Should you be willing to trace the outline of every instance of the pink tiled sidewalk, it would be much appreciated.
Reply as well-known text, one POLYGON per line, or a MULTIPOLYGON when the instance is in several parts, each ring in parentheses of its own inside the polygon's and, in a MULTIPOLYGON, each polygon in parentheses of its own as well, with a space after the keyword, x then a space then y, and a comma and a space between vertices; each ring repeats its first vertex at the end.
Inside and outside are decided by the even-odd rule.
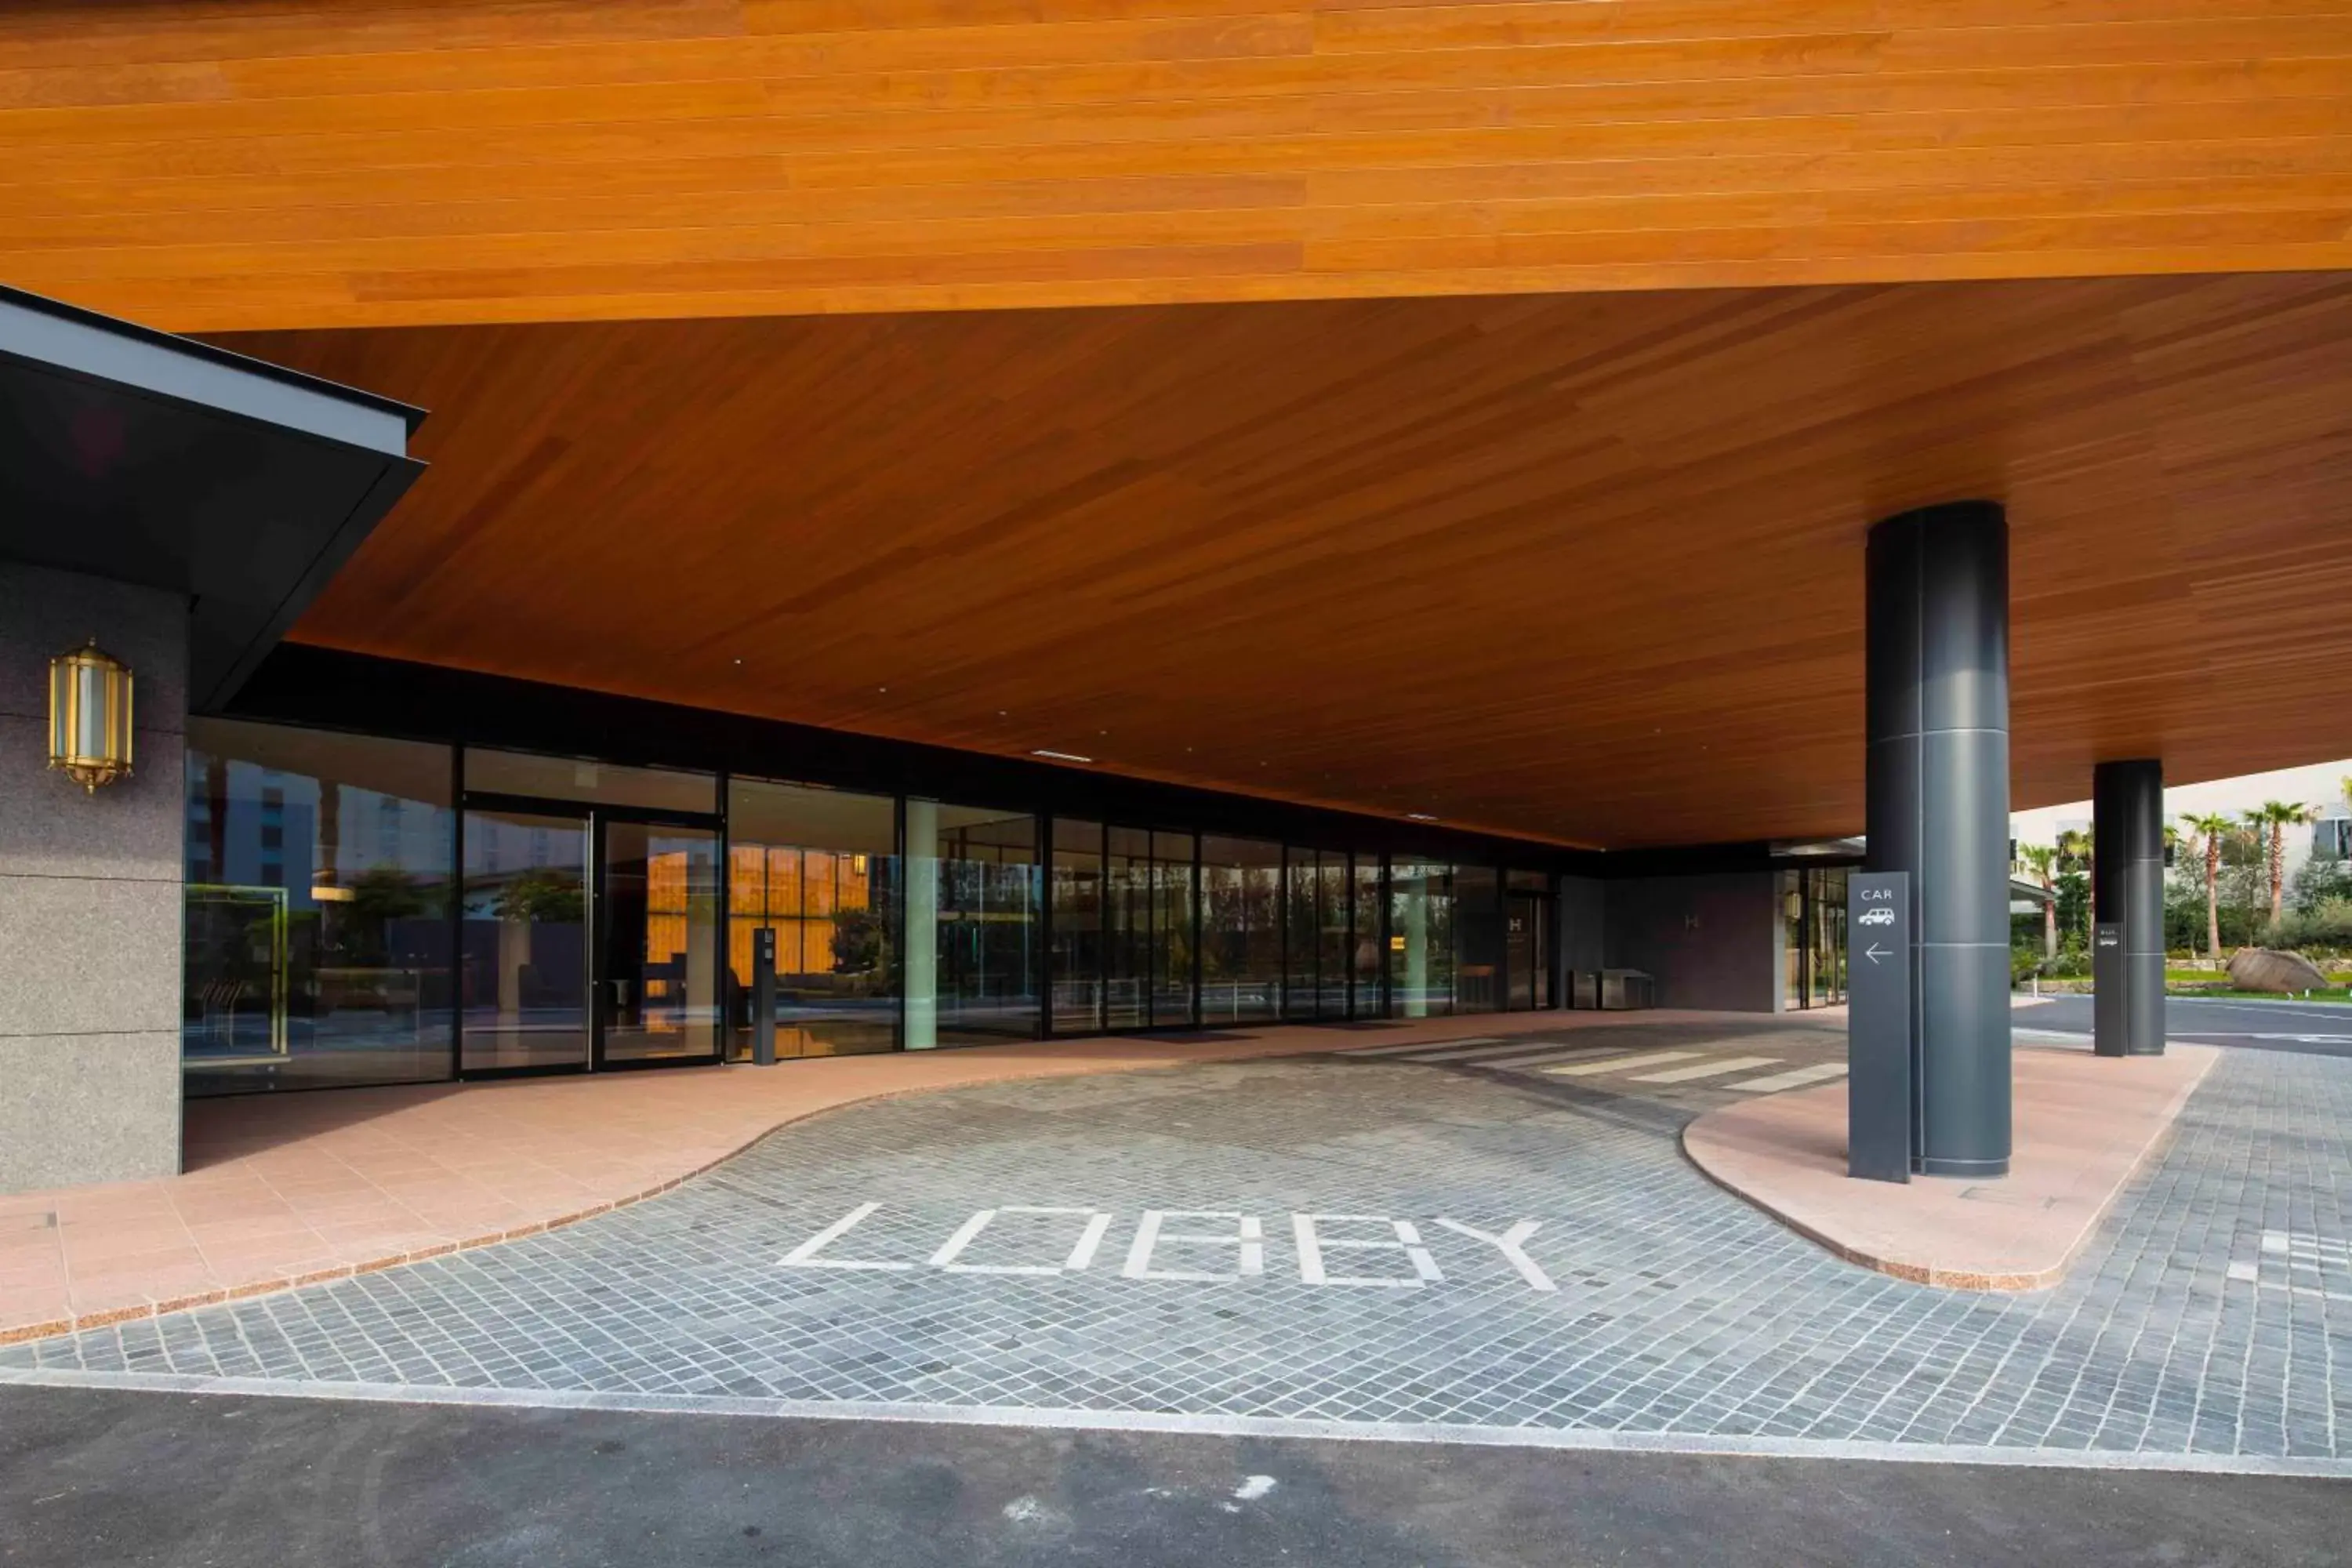
POLYGON ((1711 1178, 1844 1258, 1899 1278, 1956 1289, 2028 1291, 2054 1285, 2141 1162, 2162 1143, 2188 1099, 2221 1055, 2218 1047, 2175 1043, 2159 1058, 2102 1058, 2077 1049, 2020 1048, 2012 1058, 2013 1152, 2010 1176, 1998 1181, 1920 1177, 1900 1185, 1846 1177, 1846 1083, 1780 1094, 1706 1112, 1683 1130, 1685 1152, 1711 1178))

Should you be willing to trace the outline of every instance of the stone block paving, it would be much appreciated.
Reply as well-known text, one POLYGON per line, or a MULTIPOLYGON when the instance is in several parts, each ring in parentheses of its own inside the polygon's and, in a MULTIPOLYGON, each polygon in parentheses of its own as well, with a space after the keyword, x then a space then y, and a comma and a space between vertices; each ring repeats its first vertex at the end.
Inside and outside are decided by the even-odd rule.
POLYGON ((2117 1451, 2344 1458, 2352 1426, 2351 1060, 2238 1051, 2220 1063, 2186 1110, 2172 1144, 2139 1173, 2061 1287, 2033 1295, 1982 1295, 1911 1285, 1841 1263, 1701 1178, 1675 1146, 1700 1098, 1383 1059, 1283 1059, 961 1089, 850 1108, 791 1126, 673 1194, 541 1237, 346 1280, 0 1350, 0 1367, 185 1373, 298 1381, 1520 1426, 2117 1451))

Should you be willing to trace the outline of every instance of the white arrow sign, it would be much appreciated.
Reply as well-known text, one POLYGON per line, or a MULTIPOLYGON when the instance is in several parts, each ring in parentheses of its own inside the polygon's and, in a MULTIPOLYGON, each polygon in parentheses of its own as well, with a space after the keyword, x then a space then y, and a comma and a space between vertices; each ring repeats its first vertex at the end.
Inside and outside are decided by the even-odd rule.
POLYGON ((1882 961, 1885 956, 1892 956, 1888 950, 1883 950, 1874 943, 1865 950, 1864 956, 1868 958, 1875 964, 1882 961))

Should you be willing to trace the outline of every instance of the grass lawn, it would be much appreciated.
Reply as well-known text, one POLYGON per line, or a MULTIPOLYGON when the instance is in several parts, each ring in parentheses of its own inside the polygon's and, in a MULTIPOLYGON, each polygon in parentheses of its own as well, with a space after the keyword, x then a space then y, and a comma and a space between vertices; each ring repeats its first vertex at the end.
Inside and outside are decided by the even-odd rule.
POLYGON ((2352 988, 2340 984, 2312 992, 2305 995, 2284 996, 2275 993, 2248 991, 2234 989, 2210 989, 2201 985, 2179 984, 2168 977, 2167 994, 2227 1000, 2282 1001, 2297 1000, 2340 1002, 2352 1001, 2352 988))

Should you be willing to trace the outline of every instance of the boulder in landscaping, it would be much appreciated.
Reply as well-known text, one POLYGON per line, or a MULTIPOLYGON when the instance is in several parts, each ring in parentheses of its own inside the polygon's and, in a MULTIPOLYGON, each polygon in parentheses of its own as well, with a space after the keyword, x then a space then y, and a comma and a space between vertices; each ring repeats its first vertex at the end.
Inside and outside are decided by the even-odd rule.
POLYGON ((2231 984, 2240 990, 2288 994, 2325 988, 2328 982, 2317 967, 2298 952, 2252 949, 2241 950, 2229 959, 2227 970, 2231 984))

